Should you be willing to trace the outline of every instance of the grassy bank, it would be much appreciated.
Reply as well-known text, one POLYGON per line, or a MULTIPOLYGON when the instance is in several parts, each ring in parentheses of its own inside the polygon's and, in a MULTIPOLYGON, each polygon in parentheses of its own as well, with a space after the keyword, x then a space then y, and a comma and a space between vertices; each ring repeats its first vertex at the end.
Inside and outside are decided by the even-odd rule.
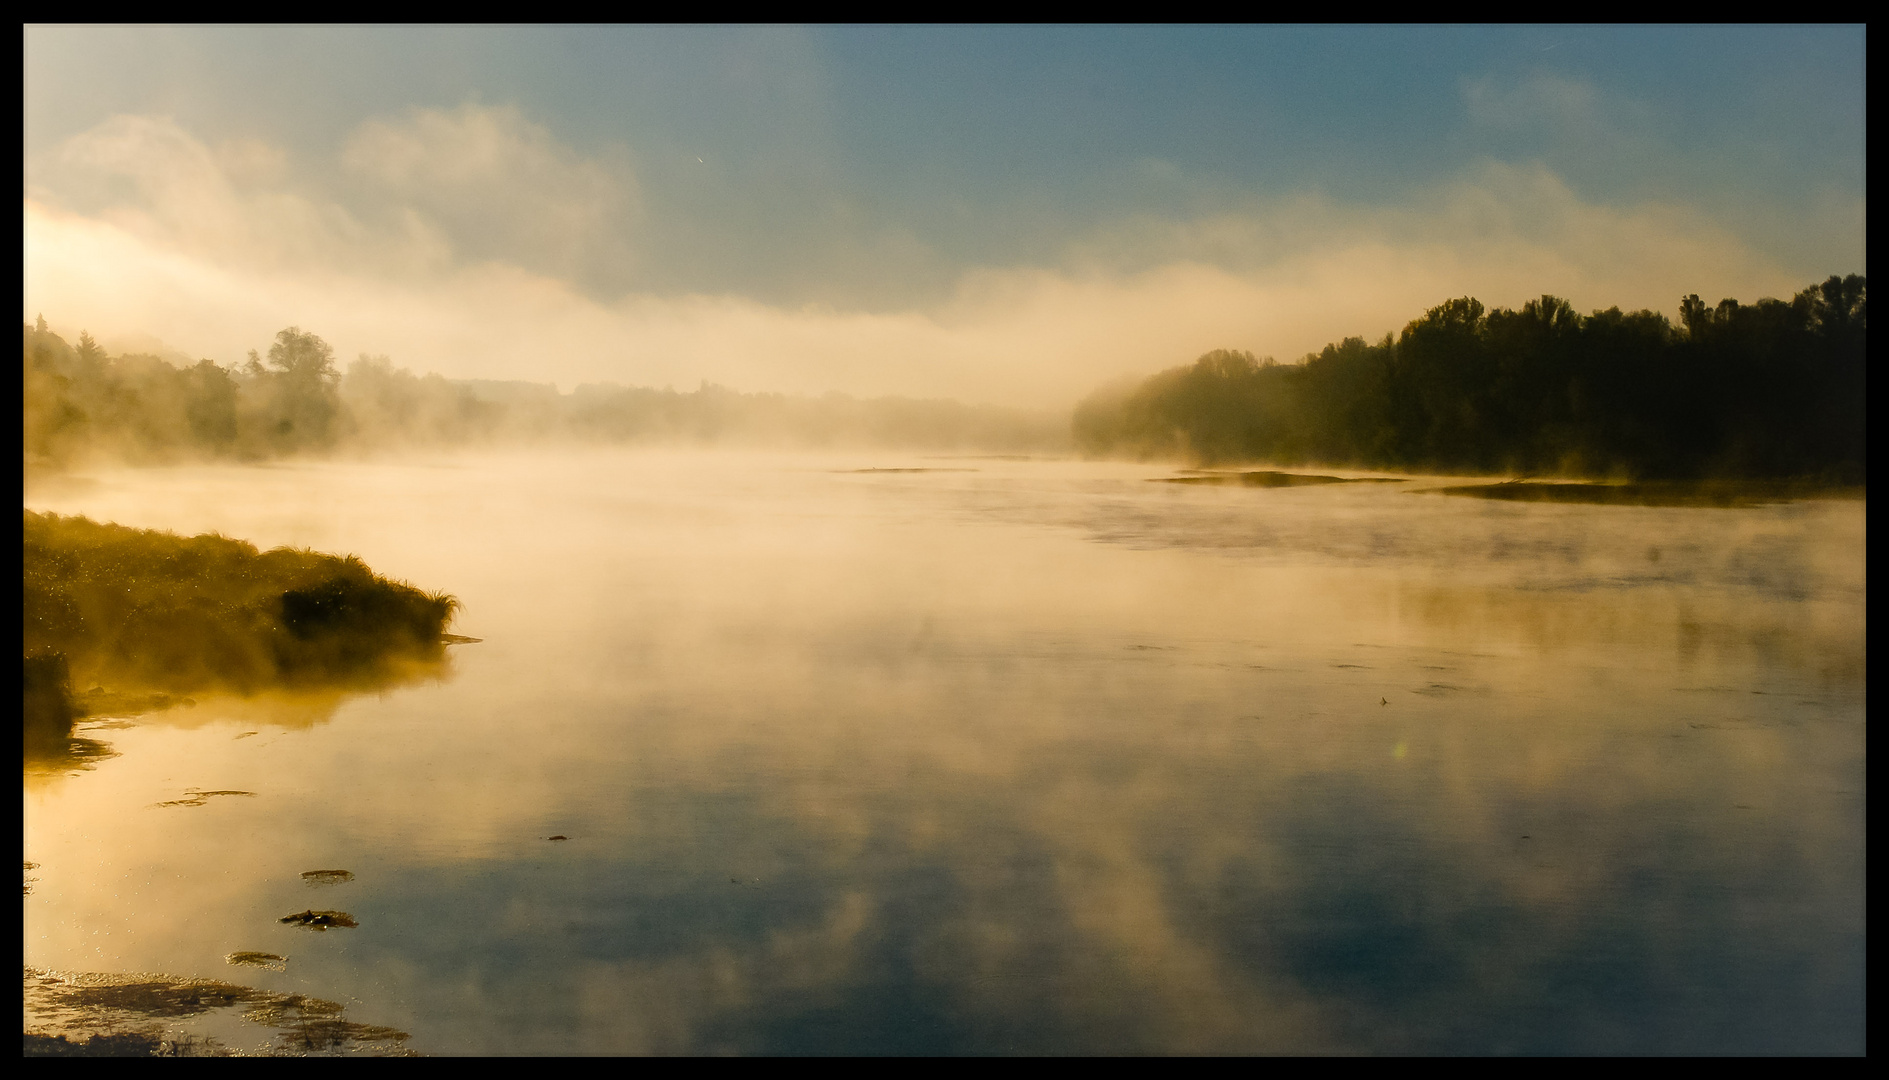
POLYGON ((437 659, 458 601, 377 576, 358 559, 287 548, 262 552, 251 544, 215 535, 186 536, 26 511, 23 538, 23 616, 27 740, 61 738, 85 703, 71 688, 97 688, 120 695, 162 695, 217 689, 248 693, 270 687, 374 682, 405 663, 437 659))

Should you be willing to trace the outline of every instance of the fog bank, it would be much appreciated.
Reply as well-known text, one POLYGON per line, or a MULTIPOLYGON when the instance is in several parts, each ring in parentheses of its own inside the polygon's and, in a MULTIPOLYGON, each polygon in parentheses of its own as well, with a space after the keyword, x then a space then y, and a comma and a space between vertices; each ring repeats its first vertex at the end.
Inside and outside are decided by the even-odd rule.
POLYGON ((1313 190, 1199 215, 1136 214, 1092 230, 1046 263, 964 267, 946 301, 863 308, 773 304, 734 293, 601 292, 572 267, 602 257, 637 259, 635 174, 580 155, 513 110, 470 106, 365 123, 332 162, 299 162, 258 139, 209 145, 168 118, 116 116, 31 162, 25 212, 25 320, 45 313, 60 334, 152 335, 179 353, 229 363, 285 325, 317 326, 343 356, 383 353, 448 377, 691 386, 707 381, 754 391, 933 397, 1065 409, 1099 382, 1228 347, 1293 357, 1345 336, 1388 332, 1440 295, 1474 294, 1492 305, 1516 305, 1544 290, 1589 305, 1672 310, 1681 295, 1779 295, 1801 286, 1801 277, 1685 206, 1649 202, 1624 208, 1587 202, 1545 166, 1480 162, 1406 199, 1378 205, 1339 202, 1313 190), (501 220, 487 228, 544 242, 493 246, 419 180, 439 172, 501 220), (600 254, 581 237, 612 222, 624 245, 600 254), (577 178, 548 190, 544 178, 562 168, 577 178))

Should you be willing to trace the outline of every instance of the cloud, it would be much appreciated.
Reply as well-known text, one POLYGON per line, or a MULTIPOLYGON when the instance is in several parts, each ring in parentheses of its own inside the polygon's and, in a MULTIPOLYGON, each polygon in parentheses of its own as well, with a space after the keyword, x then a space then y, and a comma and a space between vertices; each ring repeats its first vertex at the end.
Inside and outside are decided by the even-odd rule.
POLYGON ((67 141, 40 160, 28 161, 28 200, 59 205, 169 255, 245 271, 293 275, 337 271, 396 276, 435 272, 451 259, 451 244, 439 230, 411 212, 373 228, 302 180, 283 150, 257 140, 238 140, 212 148, 166 117, 117 116, 67 141))
POLYGON ((599 258, 628 259, 629 251, 620 234, 638 213, 636 178, 626 164, 585 158, 513 108, 467 104, 454 111, 415 109, 401 121, 371 120, 358 127, 340 155, 343 168, 382 196, 441 224, 457 243, 461 258, 496 258, 563 276, 583 274, 599 258))
POLYGON ((773 305, 732 293, 597 295, 568 264, 586 258, 588 236, 636 212, 633 176, 572 152, 514 110, 472 106, 362 125, 339 158, 347 179, 377 193, 370 213, 297 178, 313 173, 262 143, 207 146, 168 120, 121 116, 69 142, 31 170, 26 210, 26 319, 43 311, 56 329, 154 334, 182 352, 232 361, 292 323, 323 334, 343 356, 390 353, 400 365, 454 376, 692 386, 703 378, 746 390, 938 396, 1062 408, 1103 381, 1187 362, 1210 347, 1239 347, 1289 360, 1346 335, 1381 336, 1447 297, 1472 293, 1492 305, 1516 305, 1545 291, 1568 297, 1579 307, 1673 308, 1682 293, 1744 298, 1787 294, 1810 279, 1781 269, 1714 222, 1681 205, 1602 206, 1583 200, 1549 168, 1485 162, 1395 205, 1349 205, 1313 194, 1245 204, 1236 211, 1188 218, 1134 216, 1084 237, 1051 265, 962 268, 950 299, 928 307, 871 311, 773 305))

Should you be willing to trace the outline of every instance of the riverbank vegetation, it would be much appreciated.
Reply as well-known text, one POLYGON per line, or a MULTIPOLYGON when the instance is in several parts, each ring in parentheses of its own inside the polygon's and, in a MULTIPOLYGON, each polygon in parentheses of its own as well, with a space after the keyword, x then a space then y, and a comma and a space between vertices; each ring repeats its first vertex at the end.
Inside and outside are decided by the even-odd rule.
POLYGON ((217 689, 249 694, 270 687, 308 687, 381 681, 412 663, 438 661, 457 600, 377 576, 358 559, 284 547, 264 552, 244 542, 212 534, 192 537, 25 511, 23 541, 23 617, 27 741, 52 745, 63 739, 86 702, 74 686, 119 695, 174 695, 217 689))
POLYGON ((1658 479, 1795 477, 1850 485, 1865 483, 1866 279, 1852 275, 1808 287, 1789 301, 1766 299, 1747 306, 1729 298, 1710 308, 1695 295, 1682 300, 1678 326, 1654 311, 1604 310, 1582 317, 1564 300, 1547 295, 1516 310, 1488 310, 1472 297, 1450 300, 1375 343, 1352 337, 1288 365, 1225 349, 1144 380, 1099 390, 1076 409, 1073 425, 1077 445, 1090 455, 1181 459, 1203 464, 1256 461, 1410 471, 1658 479))
POLYGON ((585 384, 566 394, 549 384, 418 376, 383 357, 363 356, 341 372, 331 347, 317 335, 292 327, 281 331, 265 356, 252 350, 245 364, 224 367, 208 359, 182 365, 152 354, 109 355, 84 332, 74 347, 40 321, 24 327, 24 440, 27 468, 56 469, 98 460, 138 464, 210 460, 254 461, 291 456, 423 448, 543 443, 614 444, 652 442, 811 447, 857 446, 1019 452, 1066 450, 1069 438, 1066 416, 940 400, 743 393, 706 383, 692 391, 585 384))
MULTIPOLYGON (((209 979, 146 973, 118 974, 43 971, 23 969, 24 1047, 25 1057, 187 1057, 347 1055, 414 1056, 404 1045, 412 1036, 394 1028, 349 1021, 343 1005, 294 993, 276 993, 209 979), (246 1030, 265 1037, 262 1045, 234 1046, 224 1041, 230 1029, 225 1018, 255 1026, 246 1030)), ((266 953, 239 953, 235 955, 283 959, 266 953)))

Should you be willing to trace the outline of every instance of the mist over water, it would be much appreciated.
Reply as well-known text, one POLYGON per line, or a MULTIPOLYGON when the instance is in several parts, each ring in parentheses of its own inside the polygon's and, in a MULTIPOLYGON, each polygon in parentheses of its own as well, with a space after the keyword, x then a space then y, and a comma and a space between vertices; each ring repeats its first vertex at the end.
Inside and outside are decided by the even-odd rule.
POLYGON ((26 779, 27 965, 221 978, 348 1003, 351 1016, 405 1030, 424 1053, 1859 1052, 1865 1050, 1865 502, 1821 499, 1724 509, 1499 502, 1425 493, 1457 481, 1269 487, 1153 483, 1163 466, 881 452, 775 454, 645 449, 94 471, 29 486, 28 509, 359 556, 376 572, 458 596, 463 644, 436 678, 365 696, 202 698, 192 707, 80 725, 119 756, 26 779), (344 909, 359 926, 318 932, 280 920, 314 908, 344 909), (281 971, 227 966, 239 951, 286 957, 281 971), (316 887, 304 874, 345 867, 353 879, 316 887))

